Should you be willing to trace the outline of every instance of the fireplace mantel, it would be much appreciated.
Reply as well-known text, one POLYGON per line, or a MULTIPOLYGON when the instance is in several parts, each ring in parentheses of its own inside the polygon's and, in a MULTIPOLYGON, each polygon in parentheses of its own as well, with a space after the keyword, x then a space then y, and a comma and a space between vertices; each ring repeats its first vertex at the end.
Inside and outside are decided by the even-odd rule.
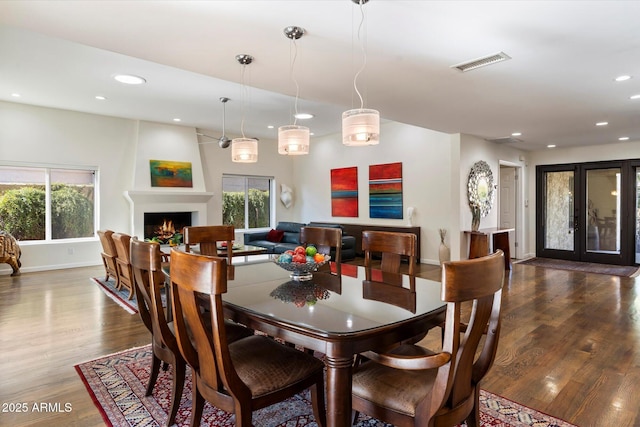
POLYGON ((144 213, 157 212, 192 212, 192 225, 205 225, 207 220, 207 205, 215 193, 207 192, 179 191, 169 191, 165 190, 157 191, 131 190, 124 192, 124 196, 130 202, 131 220, 131 234, 137 236, 144 236, 144 213))
POLYGON ((175 191, 147 191, 131 190, 124 192, 125 198, 131 203, 142 203, 146 204, 151 203, 207 203, 215 193, 209 192, 197 192, 175 191))

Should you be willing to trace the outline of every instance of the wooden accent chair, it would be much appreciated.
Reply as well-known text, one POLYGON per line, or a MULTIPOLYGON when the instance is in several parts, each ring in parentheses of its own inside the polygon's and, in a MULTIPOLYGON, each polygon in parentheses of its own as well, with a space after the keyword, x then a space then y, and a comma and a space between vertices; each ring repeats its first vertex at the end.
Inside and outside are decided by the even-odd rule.
POLYGON ((113 277, 116 283, 116 289, 120 288, 119 280, 118 276, 116 263, 117 253, 114 241, 112 236, 114 232, 111 230, 98 230, 97 232, 103 249, 101 255, 106 272, 105 281, 109 281, 109 277, 113 277))
POLYGON ((372 259, 374 254, 381 254, 381 260, 380 269, 382 272, 382 281, 388 283, 402 285, 402 276, 400 273, 400 266, 403 258, 408 259, 408 275, 415 288, 415 269, 417 249, 417 238, 415 234, 411 233, 387 232, 381 231, 366 230, 362 232, 362 246, 365 256, 365 272, 367 281, 372 281, 372 259))
POLYGON ((363 353, 369 360, 354 368, 352 392, 354 415, 361 412, 398 426, 453 426, 466 420, 468 427, 479 426, 479 383, 491 366, 496 353, 499 335, 502 288, 504 276, 504 254, 500 250, 495 253, 481 258, 444 263, 442 273, 442 300, 448 302, 442 351, 435 353, 423 347, 405 344, 384 355, 372 352, 363 353), (474 303, 468 327, 464 328, 461 322, 461 304, 470 301, 474 303))
POLYGON ((192 368, 193 376, 193 402, 191 426, 199 427, 205 399, 218 408, 235 414, 236 426, 248 427, 252 425, 252 412, 288 398, 310 387, 314 414, 320 427, 325 425, 325 420, 323 364, 320 360, 301 351, 285 346, 265 336, 255 335, 240 339, 230 344, 225 330, 222 296, 227 291, 227 259, 193 254, 173 249, 171 254, 170 271, 176 334, 182 355, 192 368), (208 301, 210 311, 201 311, 202 297, 208 301), (206 319, 211 319, 212 333, 206 330, 206 319), (189 336, 190 332, 193 338, 193 344, 189 336))
POLYGON ((234 280, 234 266, 232 265, 233 251, 232 247, 235 236, 235 231, 234 226, 226 225, 213 225, 211 226, 189 226, 184 228, 183 233, 186 252, 191 252, 191 246, 199 245, 200 255, 214 256, 218 257, 218 242, 226 242, 227 248, 226 255, 228 270, 228 280, 234 280))
MULTIPOLYGON (((330 255, 332 248, 335 256, 332 260, 336 268, 336 274, 339 278, 342 274, 342 268, 341 264, 342 254, 342 230, 338 228, 322 227, 302 227, 300 230, 300 243, 303 245, 314 245, 321 254, 330 255)), ((330 272, 330 267, 328 262, 321 271, 330 272)))
POLYGON ((140 316, 143 322, 152 335, 152 344, 153 356, 150 376, 145 395, 150 397, 157 379, 161 363, 164 362, 165 371, 168 363, 173 367, 171 403, 166 427, 173 425, 179 408, 185 379, 186 364, 179 350, 178 343, 172 330, 173 326, 172 322, 168 322, 162 302, 162 289, 164 288, 165 276, 162 270, 162 255, 159 244, 154 242, 143 242, 134 237, 131 241, 130 252, 131 264, 135 280, 135 292, 140 316))
POLYGON ((127 234, 117 232, 112 234, 117 253, 116 264, 120 288, 124 287, 129 290, 128 299, 132 299, 135 293, 134 279, 130 261, 130 244, 131 236, 127 234))

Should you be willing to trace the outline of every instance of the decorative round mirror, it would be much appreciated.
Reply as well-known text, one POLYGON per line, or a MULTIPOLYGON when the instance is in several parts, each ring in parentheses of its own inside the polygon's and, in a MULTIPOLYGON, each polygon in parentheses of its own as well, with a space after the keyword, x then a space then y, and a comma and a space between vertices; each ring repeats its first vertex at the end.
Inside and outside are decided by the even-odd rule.
POLYGON ((468 181, 468 198, 470 209, 479 211, 481 217, 486 217, 492 208, 494 197, 494 182, 492 173, 488 164, 484 161, 478 161, 472 166, 468 181))

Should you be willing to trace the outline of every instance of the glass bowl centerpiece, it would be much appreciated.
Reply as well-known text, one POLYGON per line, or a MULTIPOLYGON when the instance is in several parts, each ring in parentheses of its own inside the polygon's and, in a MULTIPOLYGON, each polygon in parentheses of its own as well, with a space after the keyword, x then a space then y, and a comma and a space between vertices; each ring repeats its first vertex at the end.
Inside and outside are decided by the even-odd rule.
POLYGON ((296 247, 293 251, 287 251, 272 258, 274 263, 291 273, 290 278, 295 281, 305 281, 310 280, 313 276, 313 272, 317 271, 319 267, 325 265, 331 258, 330 256, 318 253, 315 246, 310 245, 305 248, 301 246, 296 247))

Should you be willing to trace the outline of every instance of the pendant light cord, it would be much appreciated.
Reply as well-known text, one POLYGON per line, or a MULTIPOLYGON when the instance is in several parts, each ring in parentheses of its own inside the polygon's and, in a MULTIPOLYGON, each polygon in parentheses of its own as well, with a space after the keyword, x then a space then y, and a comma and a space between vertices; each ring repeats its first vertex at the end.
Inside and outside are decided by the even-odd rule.
POLYGON ((245 86, 245 74, 246 64, 241 64, 241 89, 242 87, 241 94, 241 124, 240 128, 242 137, 245 138, 244 130, 245 112, 246 87, 245 86))
POLYGON ((297 121, 298 108, 299 90, 299 85, 295 77, 294 72, 294 67, 296 62, 297 56, 297 46, 296 39, 292 37, 292 42, 290 46, 290 74, 291 78, 295 85, 296 89, 296 93, 294 107, 294 113, 293 117, 294 117, 293 125, 296 125, 297 121))
POLYGON ((357 72, 354 77, 354 88, 360 100, 360 109, 364 108, 363 98, 357 86, 357 80, 359 76, 365 68, 367 61, 367 57, 364 42, 361 38, 361 32, 365 19, 364 7, 364 3, 359 3, 361 15, 361 19, 358 27, 357 34, 357 38, 360 43, 361 50, 363 55, 363 62, 361 68, 357 72))

